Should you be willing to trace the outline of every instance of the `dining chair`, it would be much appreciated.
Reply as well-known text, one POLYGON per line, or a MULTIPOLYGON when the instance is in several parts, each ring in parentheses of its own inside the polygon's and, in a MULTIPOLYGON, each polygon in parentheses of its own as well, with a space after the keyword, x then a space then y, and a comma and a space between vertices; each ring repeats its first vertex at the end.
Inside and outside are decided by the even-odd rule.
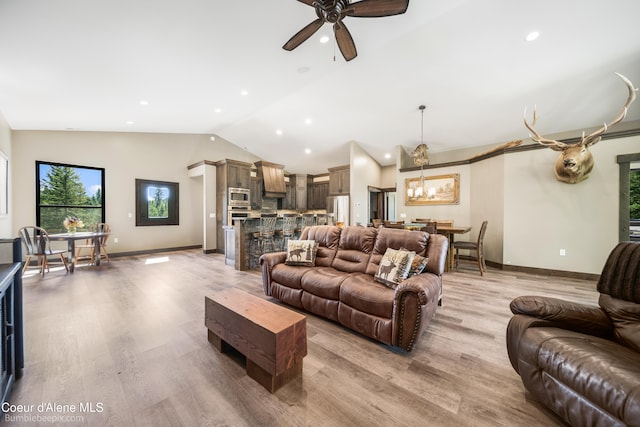
POLYGON ((24 274, 29 265, 31 258, 35 256, 37 258, 41 276, 44 277, 45 271, 49 271, 49 264, 48 257, 58 255, 67 272, 69 272, 69 268, 65 256, 67 250, 59 249, 52 250, 48 234, 45 229, 35 226, 26 226, 19 229, 19 235, 23 244, 26 248, 26 260, 22 272, 24 274))
POLYGON ((429 218, 427 219, 421 218, 417 218, 412 222, 417 223, 425 223, 432 222, 435 221, 429 218))
POLYGON ((383 222, 383 226, 387 228, 393 228, 400 229, 404 229, 404 221, 390 221, 384 220, 383 222))
POLYGON ((457 268, 459 259, 459 249, 467 250, 476 252, 476 257, 471 259, 475 259, 477 261, 481 276, 486 270, 486 264, 484 255, 483 244, 484 237, 488 223, 485 219, 482 224, 479 232, 477 241, 473 242, 469 241, 454 241, 453 246, 455 250, 454 261, 455 259, 455 268, 457 268))
POLYGON ((419 223, 425 223, 425 226, 421 228, 421 231, 424 231, 429 233, 430 234, 437 234, 437 222, 433 221, 426 221, 422 222, 419 223))
MULTIPOLYGON (((95 263, 95 247, 94 238, 84 240, 84 244, 76 244, 76 260, 80 259, 81 252, 88 249, 89 253, 88 257, 91 265, 95 263)), ((106 261, 111 262, 110 261, 106 247, 109 234, 98 237, 98 243, 100 246, 100 257, 105 259, 106 261)), ((88 229, 92 232, 101 232, 110 233, 110 226, 106 223, 99 223, 92 226, 88 229)))

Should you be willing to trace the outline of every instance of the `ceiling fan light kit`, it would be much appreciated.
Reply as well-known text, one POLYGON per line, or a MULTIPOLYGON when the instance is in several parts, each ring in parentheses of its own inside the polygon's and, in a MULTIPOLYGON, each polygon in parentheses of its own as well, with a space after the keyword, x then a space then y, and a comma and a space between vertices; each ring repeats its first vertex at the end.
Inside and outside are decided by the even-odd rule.
POLYGON ((297 0, 315 8, 317 19, 305 26, 288 41, 284 44, 283 49, 290 51, 297 47, 313 35, 326 23, 332 24, 337 45, 346 61, 354 59, 357 55, 357 50, 353 39, 348 29, 342 21, 346 16, 355 17, 383 17, 397 15, 405 13, 409 4, 409 0, 363 0, 353 3, 349 0, 297 0))

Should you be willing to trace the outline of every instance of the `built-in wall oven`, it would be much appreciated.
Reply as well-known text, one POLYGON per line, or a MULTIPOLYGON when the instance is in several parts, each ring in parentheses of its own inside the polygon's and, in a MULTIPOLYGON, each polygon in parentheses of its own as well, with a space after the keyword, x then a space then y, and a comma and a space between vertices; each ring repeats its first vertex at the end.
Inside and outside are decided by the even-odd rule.
POLYGON ((249 208, 241 207, 229 207, 228 212, 227 225, 233 225, 233 221, 237 219, 246 219, 249 215, 249 208))

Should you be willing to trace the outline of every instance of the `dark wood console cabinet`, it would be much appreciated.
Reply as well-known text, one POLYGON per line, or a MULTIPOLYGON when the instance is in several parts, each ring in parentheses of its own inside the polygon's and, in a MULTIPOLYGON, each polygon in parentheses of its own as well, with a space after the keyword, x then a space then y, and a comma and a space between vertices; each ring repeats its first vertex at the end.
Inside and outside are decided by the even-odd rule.
POLYGON ((0 326, 2 338, 0 356, 0 391, 2 395, 2 402, 6 402, 10 394, 14 381, 22 376, 24 364, 23 327, 22 294, 22 251, 20 239, 0 239, 0 244, 12 244, 12 263, 0 264, 0 318, 2 323, 0 326))

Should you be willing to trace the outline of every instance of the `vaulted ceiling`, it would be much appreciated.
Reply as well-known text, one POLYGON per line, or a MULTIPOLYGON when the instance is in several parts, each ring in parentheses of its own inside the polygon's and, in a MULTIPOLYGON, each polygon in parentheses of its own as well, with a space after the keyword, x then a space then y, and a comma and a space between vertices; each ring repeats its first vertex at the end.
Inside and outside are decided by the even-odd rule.
MULTIPOLYGON (((349 142, 356 141, 382 165, 394 164, 398 144, 409 150, 421 142, 420 104, 424 104, 424 139, 432 153, 499 143, 528 136, 522 122, 523 109, 538 106, 537 130, 544 134, 595 127, 615 117, 627 96, 625 86, 613 72, 620 72, 640 86, 640 3, 636 0, 544 0, 534 1, 492 0, 411 0, 406 14, 381 18, 344 18, 359 53, 355 59, 346 63, 336 46, 330 24, 326 24, 312 37, 290 53, 281 47, 292 35, 317 17, 313 8, 297 0, 135 0, 55 0, 0 0, 0 111, 13 129, 189 133, 207 134, 227 140, 268 161, 284 164, 289 172, 323 173, 328 167, 347 163, 349 142), (528 43, 525 38, 531 31, 539 31, 539 39, 528 43), (318 42, 321 35, 331 36, 327 44, 318 42)), ((640 120, 640 102, 632 105, 626 120, 640 120)))

